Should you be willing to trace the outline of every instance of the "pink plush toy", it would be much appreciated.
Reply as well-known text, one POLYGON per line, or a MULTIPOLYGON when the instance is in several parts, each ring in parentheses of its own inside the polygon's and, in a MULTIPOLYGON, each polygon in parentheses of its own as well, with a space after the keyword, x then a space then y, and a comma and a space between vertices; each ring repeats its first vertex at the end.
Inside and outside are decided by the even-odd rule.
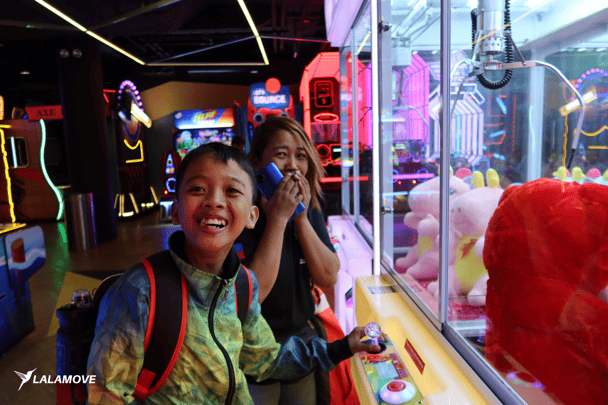
MULTIPOLYGON (((418 241, 410 250, 406 257, 397 259, 395 263, 396 272, 408 274, 416 279, 431 279, 437 277, 439 268, 439 224, 438 220, 439 214, 439 177, 435 177, 413 188, 409 193, 408 202, 412 212, 407 213, 404 219, 404 224, 418 232, 418 241)), ((452 176, 450 180, 450 201, 463 194, 470 191, 470 186, 458 177, 452 176)))
MULTIPOLYGON (((468 304, 472 306, 484 306, 486 298, 488 274, 483 262, 483 251, 486 231, 489 221, 497 207, 503 192, 501 188, 482 187, 474 189, 454 199, 450 204, 450 253, 448 275, 449 296, 457 296, 466 295, 468 304)), ((428 291, 437 296, 438 282, 433 282, 428 287, 428 291)))

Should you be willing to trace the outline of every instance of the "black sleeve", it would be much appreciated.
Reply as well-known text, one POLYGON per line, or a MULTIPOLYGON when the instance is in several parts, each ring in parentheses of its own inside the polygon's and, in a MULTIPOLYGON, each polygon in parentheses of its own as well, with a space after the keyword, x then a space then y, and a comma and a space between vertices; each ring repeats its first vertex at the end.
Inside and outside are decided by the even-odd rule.
POLYGON ((309 217, 310 222, 313 228, 321 240, 332 252, 336 252, 331 241, 323 216, 320 210, 313 208, 309 217))

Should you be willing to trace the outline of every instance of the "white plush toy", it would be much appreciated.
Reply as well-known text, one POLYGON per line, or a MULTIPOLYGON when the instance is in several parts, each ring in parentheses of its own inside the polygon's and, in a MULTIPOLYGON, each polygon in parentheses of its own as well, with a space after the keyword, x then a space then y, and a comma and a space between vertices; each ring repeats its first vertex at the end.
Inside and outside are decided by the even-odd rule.
MULTIPOLYGON (((439 268, 439 189, 440 181, 439 176, 413 187, 408 196, 408 203, 412 212, 407 213, 404 219, 404 224, 418 232, 418 242, 412 246, 406 257, 397 259, 395 263, 396 272, 408 274, 416 279, 428 279, 437 277, 439 268)), ((457 177, 453 175, 450 179, 450 201, 470 190, 470 186, 457 177)))
MULTIPOLYGON (((449 279, 448 284, 449 296, 455 296, 466 295, 469 304, 473 306, 484 306, 487 289, 488 274, 483 262, 483 250, 486 230, 489 222, 497 207, 503 190, 497 187, 480 187, 472 190, 454 199, 450 205, 450 258, 448 272, 449 279)), ((429 291, 436 296, 438 286, 436 281, 427 286, 429 291)))

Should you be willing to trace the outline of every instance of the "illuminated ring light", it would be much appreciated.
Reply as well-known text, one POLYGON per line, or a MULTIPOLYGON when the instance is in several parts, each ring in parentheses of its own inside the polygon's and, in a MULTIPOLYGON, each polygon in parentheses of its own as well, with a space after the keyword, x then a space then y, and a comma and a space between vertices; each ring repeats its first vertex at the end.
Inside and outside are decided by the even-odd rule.
POLYGON ((171 177, 167 179, 165 184, 166 188, 166 190, 170 193, 174 193, 177 191, 175 190, 176 184, 176 179, 175 177, 171 177))
POLYGON ((257 112, 259 113, 255 113, 252 118, 254 122, 254 123, 259 124, 263 123, 265 119, 265 116, 261 113, 257 112))
POLYGON ((284 112, 280 113, 279 116, 283 117, 288 117, 289 119, 290 115, 288 113, 284 112))
POLYGON ((608 77, 608 73, 603 70, 598 68, 594 68, 594 69, 589 70, 583 74, 581 76, 575 83, 574 85, 576 89, 580 91, 581 89, 581 85, 583 81, 589 78, 590 79, 601 77, 601 76, 608 77), (593 76, 594 77, 589 77, 589 76, 593 76))
POLYGON ((328 145, 324 144, 321 144, 317 146, 317 150, 320 156, 325 157, 331 156, 330 155, 330 149, 328 145))
MULTIPOLYGON (((604 79, 608 78, 608 72, 598 68, 594 68, 587 71, 583 74, 581 76, 574 84, 575 88, 583 95, 585 89, 583 87, 584 82, 588 80, 595 80, 604 79)), ((587 136, 594 136, 598 135, 608 128, 607 123, 600 123, 601 128, 589 128, 592 124, 584 121, 583 126, 581 133, 587 136)), ((596 94, 597 99, 599 100, 601 94, 596 94)), ((572 97, 571 100, 572 101, 576 98, 572 97)))
POLYGON ((335 122, 339 121, 340 117, 338 115, 331 113, 327 112, 323 112, 317 114, 313 116, 313 122, 335 122))
MULTIPOLYGON (((124 80, 120 85, 117 94, 117 98, 120 103, 121 97, 131 97, 133 102, 137 104, 143 112, 143 104, 139 92, 133 82, 129 80, 124 80)), ((138 120, 134 120, 133 124, 129 125, 123 123, 124 132, 126 136, 127 141, 133 145, 137 142, 141 133, 141 124, 138 120)))

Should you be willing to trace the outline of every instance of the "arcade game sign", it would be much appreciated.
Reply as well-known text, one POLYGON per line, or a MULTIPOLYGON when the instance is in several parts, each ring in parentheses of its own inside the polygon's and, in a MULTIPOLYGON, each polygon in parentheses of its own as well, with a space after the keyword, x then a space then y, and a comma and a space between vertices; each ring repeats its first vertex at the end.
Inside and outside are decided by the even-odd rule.
POLYGON ((275 78, 271 78, 264 82, 255 83, 250 86, 250 96, 248 101, 247 114, 247 119, 250 124, 250 130, 254 129, 265 121, 265 118, 269 115, 276 115, 290 117, 295 119, 295 109, 293 99, 287 86, 281 84, 279 80, 275 78))
POLYGON ((235 133, 234 129, 235 125, 234 110, 231 108, 221 108, 219 109, 209 109, 178 111, 174 111, 174 120, 175 128, 178 130, 174 136, 174 146, 180 157, 182 158, 191 150, 203 144, 210 142, 220 142, 230 145, 235 133))

